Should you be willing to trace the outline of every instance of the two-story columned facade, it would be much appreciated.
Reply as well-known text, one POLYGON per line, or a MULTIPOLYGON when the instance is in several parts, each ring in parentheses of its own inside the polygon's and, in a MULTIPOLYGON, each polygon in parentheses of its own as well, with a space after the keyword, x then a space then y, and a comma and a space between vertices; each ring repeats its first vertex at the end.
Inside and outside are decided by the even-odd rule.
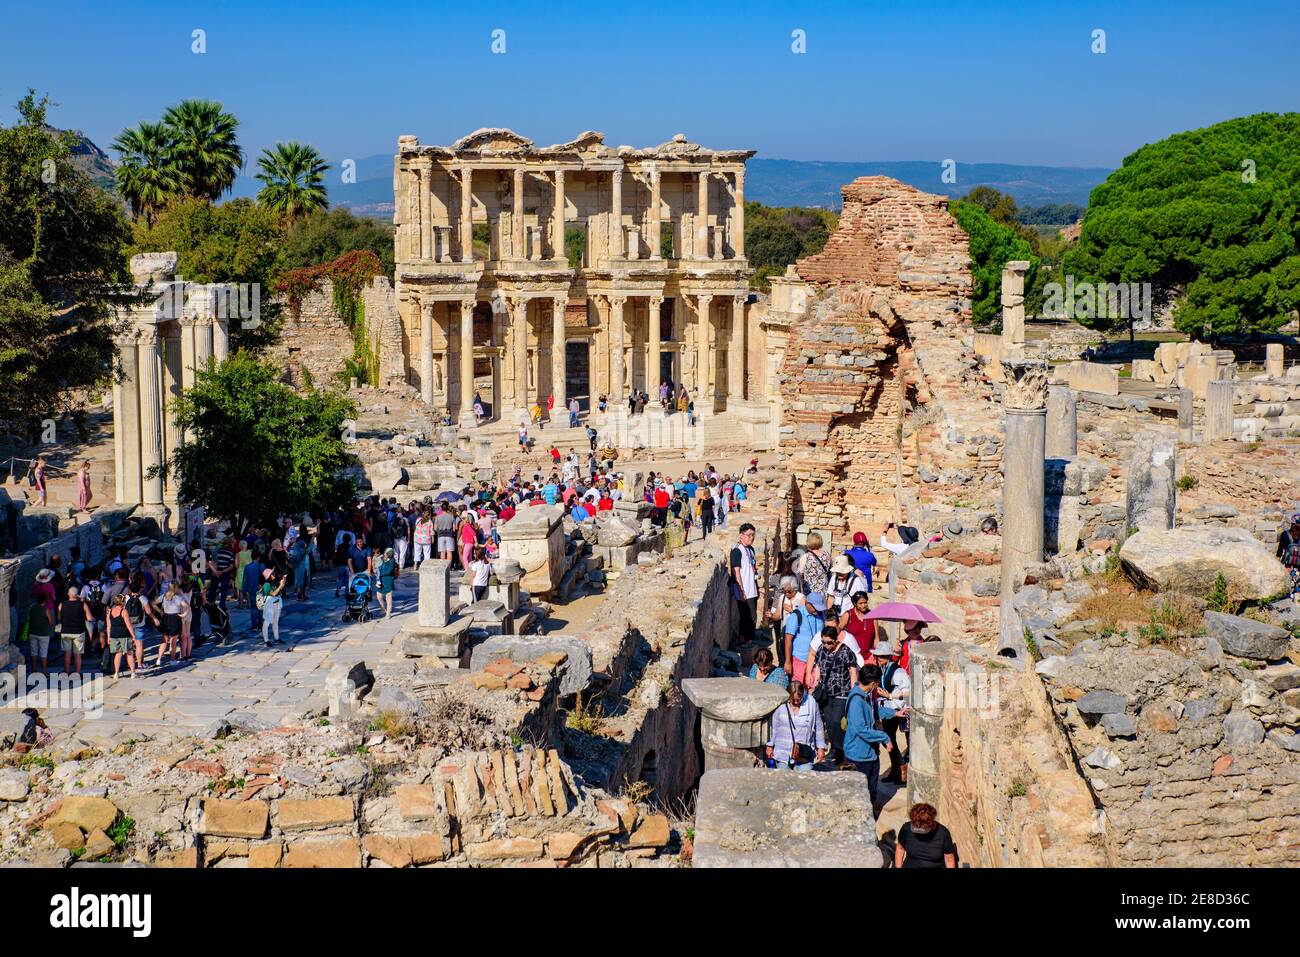
POLYGON ((587 132, 569 142, 543 148, 507 129, 484 129, 447 146, 421 145, 415 136, 400 136, 394 170, 398 310, 402 320, 407 382, 417 385, 426 404, 460 413, 461 422, 471 421, 476 385, 496 418, 507 418, 553 395, 558 410, 573 396, 589 409, 601 393, 617 404, 635 387, 656 395, 661 382, 685 385, 700 412, 741 411, 759 388, 747 372, 746 306, 750 270, 744 255, 744 173, 751 151, 717 151, 688 142, 683 135, 654 148, 608 147, 599 133, 587 132))

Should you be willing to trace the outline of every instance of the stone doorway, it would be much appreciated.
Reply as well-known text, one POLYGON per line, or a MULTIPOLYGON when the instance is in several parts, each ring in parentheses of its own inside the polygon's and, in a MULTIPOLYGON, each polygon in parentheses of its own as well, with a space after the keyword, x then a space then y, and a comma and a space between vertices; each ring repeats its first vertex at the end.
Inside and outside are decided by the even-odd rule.
POLYGON ((583 412, 591 412, 590 367, 590 351, 589 344, 586 340, 566 341, 565 348, 565 395, 571 398, 576 397, 583 412))

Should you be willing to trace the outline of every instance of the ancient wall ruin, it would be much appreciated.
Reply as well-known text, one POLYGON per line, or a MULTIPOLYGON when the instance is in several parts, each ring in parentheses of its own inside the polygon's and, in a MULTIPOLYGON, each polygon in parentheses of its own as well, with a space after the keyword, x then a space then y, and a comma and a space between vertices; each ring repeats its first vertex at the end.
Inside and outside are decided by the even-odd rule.
POLYGON ((821 254, 797 262, 797 277, 822 292, 792 325, 781 375, 783 413, 782 450, 796 479, 795 521, 835 530, 878 525, 896 516, 895 490, 913 482, 921 465, 932 466, 938 477, 969 481, 970 473, 997 467, 1000 449, 996 415, 987 404, 988 389, 976 378, 970 340, 970 277, 966 235, 948 214, 944 197, 927 194, 885 177, 863 177, 844 187, 841 223, 821 254), (918 407, 927 409, 922 422, 913 414, 918 407))

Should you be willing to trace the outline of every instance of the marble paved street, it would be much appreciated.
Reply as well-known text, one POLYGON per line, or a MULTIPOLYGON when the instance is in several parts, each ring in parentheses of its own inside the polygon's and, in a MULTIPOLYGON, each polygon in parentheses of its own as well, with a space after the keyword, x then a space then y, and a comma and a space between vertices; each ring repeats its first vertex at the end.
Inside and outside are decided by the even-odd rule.
MULTIPOLYGON (((286 599, 280 622, 283 644, 270 649, 248 632, 249 612, 229 604, 232 623, 231 640, 222 648, 209 641, 196 649, 193 659, 146 670, 133 679, 128 674, 103 680, 103 709, 97 716, 93 708, 37 707, 55 733, 70 731, 87 740, 117 740, 165 730, 196 731, 233 712, 246 712, 275 726, 295 719, 315 692, 323 692, 326 677, 335 664, 361 659, 372 663, 387 653, 405 615, 414 615, 418 597, 418 575, 410 568, 397 580, 393 617, 385 622, 376 602, 372 606, 371 622, 342 622, 343 600, 334 596, 334 574, 327 572, 317 576, 308 601, 286 599)), ((146 640, 146 662, 153 663, 159 638, 152 628, 146 640)))

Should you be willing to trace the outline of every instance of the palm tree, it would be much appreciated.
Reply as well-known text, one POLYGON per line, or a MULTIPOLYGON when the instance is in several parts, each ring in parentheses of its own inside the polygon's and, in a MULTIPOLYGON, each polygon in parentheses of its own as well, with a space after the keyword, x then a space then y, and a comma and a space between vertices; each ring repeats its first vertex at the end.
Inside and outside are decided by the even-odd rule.
POLYGON ((113 147, 121 155, 115 175, 118 192, 130 205, 134 216, 143 218, 146 224, 151 226, 158 211, 174 196, 183 191, 184 178, 174 156, 170 134, 163 124, 142 122, 137 127, 124 130, 113 142, 113 147))
POLYGON ((237 120, 230 114, 224 112, 220 103, 206 100, 186 100, 167 109, 161 121, 172 137, 177 162, 184 176, 186 193, 192 197, 214 201, 230 188, 244 162, 244 156, 236 140, 237 120))
POLYGON ((291 222, 306 213, 328 208, 327 192, 323 184, 325 171, 329 168, 320 153, 313 147, 296 142, 278 143, 274 148, 264 150, 258 161, 259 172, 255 177, 265 184, 257 196, 258 203, 278 212, 291 222))

